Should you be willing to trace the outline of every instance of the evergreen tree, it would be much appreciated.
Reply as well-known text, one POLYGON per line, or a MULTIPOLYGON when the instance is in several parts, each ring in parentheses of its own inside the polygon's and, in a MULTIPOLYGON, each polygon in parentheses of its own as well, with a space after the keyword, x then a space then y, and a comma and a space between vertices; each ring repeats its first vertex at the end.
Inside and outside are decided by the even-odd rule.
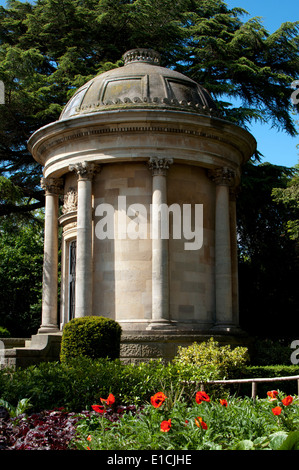
POLYGON ((298 288, 299 266, 299 255, 297 242, 288 236, 288 222, 293 211, 286 208, 283 201, 274 201, 272 194, 274 187, 283 192, 287 190, 294 177, 295 169, 274 165, 268 163, 256 164, 250 163, 245 166, 237 207, 238 242, 239 248, 239 282, 240 316, 241 325, 245 331, 257 336, 276 338, 286 337, 293 341, 292 335, 299 329, 299 293, 298 288))
POLYGON ((174 68, 191 77, 207 88, 217 100, 225 118, 246 127, 253 119, 270 122, 292 135, 295 131, 291 116, 290 85, 298 76, 298 23, 284 23, 273 35, 267 32, 258 18, 242 21, 246 11, 238 8, 231 9, 221 0, 110 0, 38 0, 34 3, 9 0, 7 8, 0 7, 0 79, 5 83, 5 104, 0 106, 0 174, 6 177, 25 196, 23 207, 5 201, 6 193, 1 194, 0 215, 8 214, 14 211, 30 211, 34 199, 35 208, 44 206, 44 196, 39 187, 41 168, 33 159, 27 149, 27 141, 35 130, 57 119, 63 107, 78 87, 97 74, 122 64, 121 57, 126 50, 137 47, 151 47, 162 54, 162 65, 174 68), (240 106, 228 105, 227 99, 238 99, 240 106))

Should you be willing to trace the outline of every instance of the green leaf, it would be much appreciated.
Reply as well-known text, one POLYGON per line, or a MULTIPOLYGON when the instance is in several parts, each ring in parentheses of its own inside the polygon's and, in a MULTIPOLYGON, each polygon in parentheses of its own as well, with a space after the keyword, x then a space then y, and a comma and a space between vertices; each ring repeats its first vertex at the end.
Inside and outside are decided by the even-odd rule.
POLYGON ((254 446, 253 442, 250 440, 244 440, 237 443, 237 444, 234 448, 234 450, 252 450, 254 446))
POLYGON ((287 438, 286 438, 278 449, 279 450, 299 450, 299 431, 293 431, 295 432, 290 432, 287 438))
POLYGON ((283 431, 279 431, 269 436, 270 442, 270 446, 272 450, 278 450, 282 444, 286 439, 288 435, 288 433, 283 431))

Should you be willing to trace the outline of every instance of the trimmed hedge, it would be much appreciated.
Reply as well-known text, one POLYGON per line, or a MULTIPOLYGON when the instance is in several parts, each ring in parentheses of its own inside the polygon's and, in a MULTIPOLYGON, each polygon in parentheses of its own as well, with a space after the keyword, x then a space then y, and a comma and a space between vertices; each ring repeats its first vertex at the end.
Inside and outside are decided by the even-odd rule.
POLYGON ((68 359, 82 356, 94 359, 101 358, 117 359, 120 355, 120 350, 121 328, 117 322, 111 319, 99 316, 80 317, 73 319, 66 324, 63 331, 60 356, 61 362, 66 362, 68 359))
MULTIPOLYGON (((299 375, 299 365, 272 365, 268 366, 248 366, 243 369, 242 375, 238 378, 267 378, 276 377, 295 376, 299 375)), ((257 395, 260 397, 264 397, 267 391, 275 389, 282 390, 287 394, 298 394, 298 387, 296 379, 291 381, 282 381, 262 383, 258 383, 257 388, 257 395)), ((240 395, 251 395, 251 384, 245 384, 237 388, 239 388, 240 395)))

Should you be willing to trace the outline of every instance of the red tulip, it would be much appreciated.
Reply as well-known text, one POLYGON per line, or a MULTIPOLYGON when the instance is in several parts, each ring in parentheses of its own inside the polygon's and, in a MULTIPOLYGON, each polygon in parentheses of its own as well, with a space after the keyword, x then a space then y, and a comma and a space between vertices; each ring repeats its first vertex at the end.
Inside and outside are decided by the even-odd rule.
POLYGON ((170 419, 166 421, 162 421, 161 424, 161 431, 164 432, 169 432, 169 431, 171 427, 171 419, 170 419))

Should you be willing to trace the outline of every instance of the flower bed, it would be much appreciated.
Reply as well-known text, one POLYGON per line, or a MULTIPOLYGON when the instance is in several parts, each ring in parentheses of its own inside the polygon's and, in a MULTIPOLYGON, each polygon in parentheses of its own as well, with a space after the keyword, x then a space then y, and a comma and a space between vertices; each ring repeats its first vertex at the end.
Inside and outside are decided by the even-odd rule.
POLYGON ((283 446, 294 449, 299 449, 299 397, 286 396, 281 392, 273 390, 268 392, 266 398, 253 401, 249 398, 212 398, 204 391, 197 391, 191 402, 183 398, 182 394, 158 392, 151 397, 150 402, 140 407, 132 406, 122 406, 111 392, 107 398, 100 398, 100 404, 93 404, 90 410, 79 413, 68 412, 64 409, 60 409, 27 415, 23 413, 15 417, 10 417, 9 413, 4 407, 0 407, 0 449, 5 450, 162 450, 264 450, 279 449, 283 446))
MULTIPOLYGON (((1 406, 0 409, 0 450, 69 450, 76 449, 75 440, 77 430, 76 426, 81 420, 88 419, 97 414, 93 411, 83 411, 79 413, 68 412, 62 408, 56 410, 46 411, 39 413, 34 413, 27 416, 25 413, 19 415, 11 418, 7 410, 1 406)), ((119 406, 114 409, 107 409, 105 412, 105 420, 111 422, 119 420, 124 413, 133 413, 137 410, 135 406, 119 406)))
POLYGON ((166 392, 158 392, 151 397, 150 403, 140 409, 124 414, 121 419, 115 420, 109 419, 116 403, 115 397, 111 393, 107 400, 101 399, 101 405, 93 405, 94 414, 85 417, 77 423, 77 435, 73 442, 77 449, 98 450, 235 450, 249 449, 254 450, 273 449, 277 450, 283 445, 299 448, 299 414, 298 397, 286 396, 282 393, 277 391, 269 391, 267 398, 255 400, 229 397, 229 398, 212 399, 205 391, 198 391, 190 404, 180 396, 172 396, 166 392))

